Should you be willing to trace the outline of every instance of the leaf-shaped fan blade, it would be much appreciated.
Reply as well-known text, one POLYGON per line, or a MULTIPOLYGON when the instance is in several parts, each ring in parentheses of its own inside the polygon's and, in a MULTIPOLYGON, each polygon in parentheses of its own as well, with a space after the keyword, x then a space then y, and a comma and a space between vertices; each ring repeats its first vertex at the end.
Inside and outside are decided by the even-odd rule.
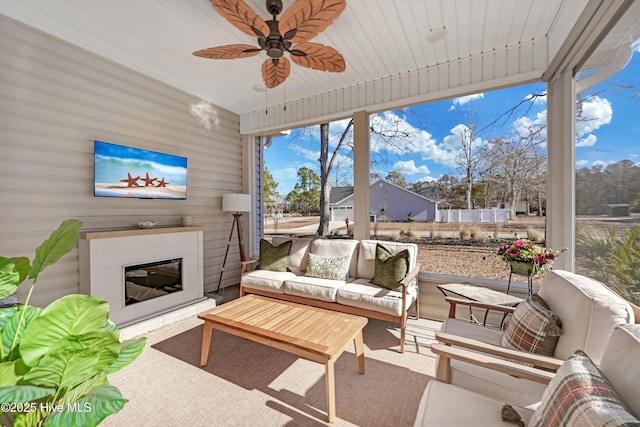
POLYGON ((193 55, 205 58, 214 59, 232 59, 243 58, 257 55, 262 50, 251 45, 241 44, 230 45, 222 46, 200 50, 192 53, 193 55))
POLYGON ((257 16, 253 9, 252 9, 241 0, 210 0, 210 2, 217 11, 232 24, 239 29, 252 37, 257 37, 256 33, 250 28, 253 26, 264 34, 269 34, 269 29, 266 23, 261 17, 257 16))
POLYGON ((301 43, 309 40, 321 32, 337 18, 346 7, 346 0, 296 0, 283 14, 280 20, 279 25, 280 34, 285 34, 293 29, 297 29, 295 35, 291 40, 292 43, 301 43))
POLYGON ((306 56, 291 55, 291 60, 295 63, 301 66, 317 70, 333 72, 341 72, 345 70, 346 66, 343 56, 335 49, 331 47, 316 43, 301 43, 303 44, 296 45, 294 50, 304 52, 306 56))
POLYGON ((290 73, 290 62, 285 58, 281 58, 277 59, 277 65, 275 64, 273 59, 269 58, 262 64, 262 74, 264 83, 267 88, 273 88, 283 83, 290 73))

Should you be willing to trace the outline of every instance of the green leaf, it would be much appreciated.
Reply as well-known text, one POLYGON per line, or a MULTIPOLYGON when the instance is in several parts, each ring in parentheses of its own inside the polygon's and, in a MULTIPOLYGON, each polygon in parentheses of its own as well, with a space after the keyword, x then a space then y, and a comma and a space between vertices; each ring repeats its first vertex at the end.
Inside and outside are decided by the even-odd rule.
POLYGON ((112 365, 105 369, 105 374, 110 374, 119 370, 131 363, 141 354, 146 344, 146 337, 143 337, 135 339, 127 340, 122 343, 121 349, 117 359, 112 365))
POLYGON ((49 351, 57 342, 69 335, 80 335, 104 328, 108 321, 109 309, 108 304, 101 298, 77 294, 79 295, 68 295, 60 298, 52 303, 42 311, 41 315, 30 323, 24 333, 20 347, 20 353, 25 363, 29 366, 33 366, 39 358, 49 351))
POLYGON ((96 368, 99 358, 99 349, 68 349, 45 355, 37 366, 35 366, 24 375, 24 381, 35 385, 58 388, 73 387, 93 377, 98 371, 96 368))
POLYGON ((42 311, 40 308, 31 306, 19 306, 12 316, 5 322, 1 332, 0 353, 3 357, 3 359, 8 357, 10 360, 14 360, 19 357, 17 350, 26 328, 30 323, 32 321, 38 317, 42 311), (10 347, 14 344, 14 348, 10 347), (15 350, 12 355, 12 350, 15 350), (24 310, 24 316, 22 313, 24 310))
POLYGON ((100 386, 109 385, 106 374, 103 372, 101 372, 96 375, 90 379, 81 383, 70 389, 66 392, 60 401, 62 403, 67 403, 74 402, 92 390, 100 386))
POLYGON ((11 386, 4 386, 0 387, 0 403, 24 403, 50 396, 54 394, 56 390, 52 388, 45 388, 28 385, 13 385, 11 386))
POLYGON ((16 385, 18 381, 23 377, 16 373, 16 361, 11 361, 7 362, 0 363, 0 387, 5 386, 16 385))
POLYGON ((49 354, 54 354, 59 351, 75 349, 81 350, 86 348, 91 349, 96 349, 99 353, 99 359, 95 369, 99 371, 106 368, 116 361, 118 357, 121 348, 121 344, 118 337, 115 333, 104 330, 100 330, 81 335, 71 335, 63 338, 50 349, 49 354))
POLYGON ((20 273, 15 264, 11 259, 0 257, 0 300, 16 292, 20 283, 20 273))
POLYGON ((97 426, 104 418, 121 410, 127 402, 116 387, 109 385, 104 385, 91 390, 87 395, 75 402, 67 405, 64 410, 53 414, 44 421, 43 427, 76 426, 86 427, 97 426))
POLYGON ((26 257, 13 257, 9 259, 14 262, 15 266, 18 271, 20 275, 19 279, 18 284, 21 284, 28 276, 31 267, 29 259, 26 257))
POLYGON ((20 306, 11 306, 13 307, 1 308, 0 309, 0 331, 3 329, 4 325, 8 320, 16 311, 20 309, 20 306))
POLYGON ((64 221, 51 235, 48 239, 43 242, 36 250, 36 254, 31 268, 29 272, 29 277, 35 279, 47 267, 53 264, 75 247, 80 237, 79 231, 83 223, 75 219, 69 219, 64 221))

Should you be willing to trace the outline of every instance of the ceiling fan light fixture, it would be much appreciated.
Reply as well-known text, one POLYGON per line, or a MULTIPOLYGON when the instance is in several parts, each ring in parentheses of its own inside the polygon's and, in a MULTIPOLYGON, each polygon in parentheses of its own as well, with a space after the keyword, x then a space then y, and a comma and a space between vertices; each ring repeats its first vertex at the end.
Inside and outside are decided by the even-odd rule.
POLYGON ((263 84, 254 84, 252 88, 253 90, 259 93, 263 93, 267 91, 267 89, 265 85, 263 84))
POLYGON ((435 43, 442 40, 446 37, 447 33, 447 29, 444 27, 441 28, 433 29, 429 31, 429 32, 426 36, 426 41, 430 43, 435 43))

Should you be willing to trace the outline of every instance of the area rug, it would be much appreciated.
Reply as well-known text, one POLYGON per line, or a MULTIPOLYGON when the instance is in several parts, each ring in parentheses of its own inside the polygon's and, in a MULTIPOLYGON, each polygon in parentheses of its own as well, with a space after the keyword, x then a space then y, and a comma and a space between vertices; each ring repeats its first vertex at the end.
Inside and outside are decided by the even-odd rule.
MULTIPOLYGON (((145 368, 146 374, 140 376, 139 382, 158 383, 154 396, 149 402, 149 409, 124 391, 140 394, 133 387, 123 386, 123 394, 132 400, 127 405, 140 406, 146 414, 137 421, 136 425, 152 425, 159 412, 165 412, 160 419, 163 425, 216 426, 279 426, 327 425, 324 365, 303 359, 289 353, 221 332, 214 331, 208 365, 200 368, 202 326, 198 325, 154 344, 145 350, 147 360, 139 369, 145 368), (171 375, 170 370, 179 371, 180 375, 171 375)), ((408 328, 405 354, 399 354, 399 331, 394 324, 371 319, 364 331, 365 355, 365 374, 359 374, 352 344, 335 363, 336 422, 331 425, 382 426, 412 426, 420 399, 428 382, 433 378, 435 358, 428 348, 440 324, 426 320, 412 321, 408 328)), ((120 416, 131 425, 134 412, 126 406, 124 412, 127 416, 116 415, 113 422, 120 416)))

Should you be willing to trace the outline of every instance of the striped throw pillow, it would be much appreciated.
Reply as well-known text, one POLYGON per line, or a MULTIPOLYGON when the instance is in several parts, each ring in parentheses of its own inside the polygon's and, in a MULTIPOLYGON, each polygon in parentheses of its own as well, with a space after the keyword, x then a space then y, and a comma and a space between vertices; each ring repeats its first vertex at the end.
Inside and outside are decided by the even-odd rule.
POLYGON ((532 416, 528 425, 536 427, 575 426, 640 427, 640 421, 631 414, 620 399, 611 385, 590 359, 588 355, 581 350, 577 351, 565 361, 547 387, 543 394, 541 403, 532 416))
POLYGON ((561 328, 561 320, 549 308, 544 300, 539 295, 535 294, 526 299, 515 308, 512 319, 508 323, 504 331, 501 343, 503 347, 548 356, 553 356, 558 339, 562 333, 561 328))

